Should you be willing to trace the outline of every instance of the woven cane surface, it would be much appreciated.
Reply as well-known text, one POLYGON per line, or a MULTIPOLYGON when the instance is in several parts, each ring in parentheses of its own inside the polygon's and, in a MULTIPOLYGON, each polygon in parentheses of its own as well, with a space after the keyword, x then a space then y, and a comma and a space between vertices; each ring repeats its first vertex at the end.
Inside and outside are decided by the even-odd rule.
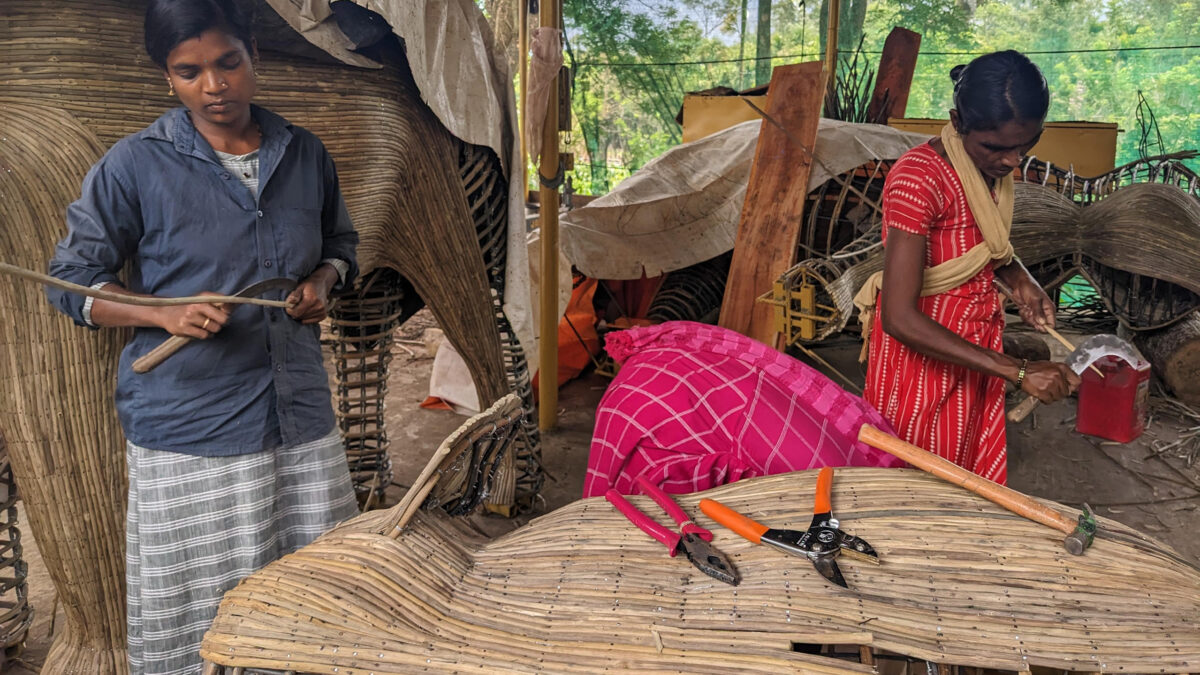
MULTIPOLYGON (((389 514, 368 513, 249 578, 228 594, 201 651, 216 664, 321 673, 481 672, 595 672, 607 668, 628 672, 778 672, 790 669, 847 673, 861 665, 791 652, 792 642, 859 644, 941 663, 1018 670, 1037 665, 1083 671, 1193 672, 1200 668, 1200 633, 1194 627, 1200 607, 1200 571, 1178 559, 1170 549, 1113 522, 1082 557, 1065 552, 1060 533, 1019 517, 961 489, 914 470, 843 468, 834 475, 832 504, 842 528, 871 542, 883 561, 878 567, 843 558, 840 565, 850 589, 825 582, 809 561, 753 544, 708 521, 695 506, 701 497, 713 498, 772 527, 803 529, 810 523, 815 470, 749 480, 677 499, 681 506, 715 534, 714 544, 731 557, 743 580, 736 588, 711 579, 638 530, 602 498, 577 501, 494 541, 483 540, 461 521, 422 512, 396 540, 378 533, 389 514)), ((631 499, 649 513, 657 513, 647 497, 631 499)))
MULTIPOLYGON (((83 331, 49 305, 41 287, 8 276, 0 277, 0 351, 5 365, 0 370, 0 426, 5 436, 13 475, 20 486, 31 529, 63 605, 65 625, 57 633, 45 666, 45 672, 126 673, 124 568, 125 448, 112 397, 118 355, 129 334, 122 330, 83 331)), ((77 119, 60 109, 0 99, 0 219, 0 259, 27 269, 45 270, 55 242, 65 234, 64 211, 77 194, 85 172, 101 156, 100 142, 77 119)))

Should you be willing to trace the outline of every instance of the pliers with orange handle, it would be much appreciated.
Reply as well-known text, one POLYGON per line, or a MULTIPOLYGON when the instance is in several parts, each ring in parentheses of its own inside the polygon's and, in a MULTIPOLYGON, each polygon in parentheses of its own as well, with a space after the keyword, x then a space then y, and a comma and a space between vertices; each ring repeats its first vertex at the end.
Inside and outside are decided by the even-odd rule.
POLYGON ((839 529, 839 521, 832 516, 831 504, 832 468, 824 467, 818 474, 814 507, 814 517, 807 531, 771 529, 713 500, 703 499, 699 504, 701 511, 717 522, 754 543, 765 543, 789 553, 809 558, 820 574, 832 583, 848 588, 835 559, 843 552, 856 559, 878 564, 880 559, 873 547, 864 540, 839 529))

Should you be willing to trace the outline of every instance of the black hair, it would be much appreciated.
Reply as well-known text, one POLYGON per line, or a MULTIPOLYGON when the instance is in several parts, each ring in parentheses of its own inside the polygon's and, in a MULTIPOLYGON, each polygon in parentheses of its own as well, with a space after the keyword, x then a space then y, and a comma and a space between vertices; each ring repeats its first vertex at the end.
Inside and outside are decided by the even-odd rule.
POLYGON ((960 135, 977 130, 992 130, 1009 121, 1044 120, 1049 106, 1049 90, 1044 76, 1035 64, 1024 55, 1013 50, 985 54, 964 65, 956 66, 949 75, 955 83, 953 99, 958 115, 960 135))
POLYGON ((196 37, 211 29, 220 29, 242 41, 247 50, 251 50, 253 41, 248 18, 237 0, 151 0, 147 8, 144 24, 145 48, 151 59, 161 68, 166 69, 167 57, 174 48, 183 42, 196 37))

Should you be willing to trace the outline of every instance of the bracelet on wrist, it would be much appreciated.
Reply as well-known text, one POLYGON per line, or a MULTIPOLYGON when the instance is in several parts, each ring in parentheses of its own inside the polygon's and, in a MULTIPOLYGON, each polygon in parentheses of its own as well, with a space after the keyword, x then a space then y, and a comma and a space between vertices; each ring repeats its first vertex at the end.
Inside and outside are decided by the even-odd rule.
POLYGON ((1023 359, 1018 371, 1015 385, 1017 389, 1021 389, 1024 380, 1026 376, 1027 371, 1028 359, 1023 359))

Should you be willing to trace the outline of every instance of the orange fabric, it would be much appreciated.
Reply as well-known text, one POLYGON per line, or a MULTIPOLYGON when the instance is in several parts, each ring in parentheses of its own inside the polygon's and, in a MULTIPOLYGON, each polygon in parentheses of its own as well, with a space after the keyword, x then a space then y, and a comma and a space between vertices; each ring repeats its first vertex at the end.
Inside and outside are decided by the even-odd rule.
MULTIPOLYGON (((558 325, 558 373, 557 382, 559 386, 576 377, 591 363, 591 358, 600 352, 600 343, 596 328, 597 318, 592 304, 598 281, 577 275, 576 282, 565 312, 558 325)), ((536 395, 540 373, 534 375, 533 388, 536 395)))
POLYGON ((433 396, 429 396, 419 404, 419 408, 442 410, 454 410, 451 406, 439 397, 433 396))

